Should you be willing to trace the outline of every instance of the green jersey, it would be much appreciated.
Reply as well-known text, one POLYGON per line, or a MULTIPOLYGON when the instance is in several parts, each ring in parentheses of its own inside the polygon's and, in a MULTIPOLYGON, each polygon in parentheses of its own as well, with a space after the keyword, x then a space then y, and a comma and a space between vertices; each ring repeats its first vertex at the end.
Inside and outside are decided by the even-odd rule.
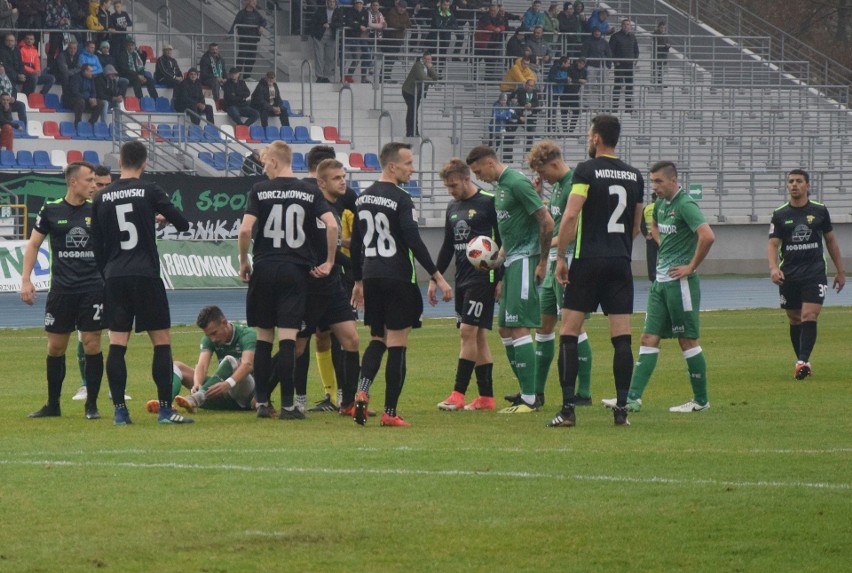
POLYGON ((540 255, 539 228, 537 220, 532 216, 534 212, 544 207, 542 201, 531 182, 522 173, 506 167, 494 188, 498 227, 506 257, 508 262, 516 258, 540 255))
MULTIPOLYGON (((572 184, 573 170, 569 170, 566 175, 553 185, 549 203, 549 210, 554 222, 553 237, 558 236, 561 219, 565 211, 572 184)), ((549 250, 548 260, 552 262, 556 260, 557 247, 553 246, 549 250)), ((573 252, 573 243, 566 248, 569 253, 573 252)))
POLYGON ((215 353, 218 359, 221 360, 226 356, 233 356, 239 360, 245 351, 255 351, 256 345, 256 334, 254 329, 247 326, 232 323, 234 330, 231 340, 221 345, 214 344, 206 335, 202 337, 200 348, 201 352, 208 352, 215 353))
POLYGON ((672 267, 688 264, 694 256, 698 241, 696 230, 700 225, 707 223, 697 203, 685 192, 679 190, 670 202, 662 198, 657 199, 654 205, 654 219, 657 223, 660 237, 660 243, 657 262, 657 282, 665 282, 673 280, 668 274, 672 267))

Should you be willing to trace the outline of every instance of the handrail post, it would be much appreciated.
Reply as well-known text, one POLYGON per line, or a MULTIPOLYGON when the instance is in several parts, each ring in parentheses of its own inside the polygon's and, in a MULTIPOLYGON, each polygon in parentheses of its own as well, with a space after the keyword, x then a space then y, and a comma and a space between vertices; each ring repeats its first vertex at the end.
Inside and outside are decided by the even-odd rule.
POLYGON ((300 71, 300 88, 302 109, 299 112, 304 115, 305 111, 305 100, 304 95, 306 82, 305 81, 305 70, 306 64, 308 69, 308 79, 307 84, 309 97, 308 102, 308 116, 310 121, 313 122, 313 95, 312 88, 313 84, 312 80, 313 76, 313 72, 312 65, 309 60, 305 59, 301 62, 300 71))
POLYGON ((419 199, 421 204, 418 210, 418 224, 425 224, 424 210, 422 208, 422 204, 424 196, 423 162, 423 149, 425 145, 429 145, 431 150, 430 175, 430 197, 434 188, 435 156, 435 146, 431 139, 427 138, 422 138, 419 147, 418 170, 420 173, 420 184, 421 194, 419 199))
POLYGON ((378 126, 377 140, 377 144, 378 149, 382 149, 383 145, 382 132, 382 122, 386 117, 390 122, 390 135, 391 141, 393 138, 393 118, 389 111, 382 111, 379 116, 377 124, 378 126))
POLYGON ((342 109, 343 95, 344 91, 348 91, 350 102, 350 131, 349 138, 351 149, 355 148, 354 112, 354 95, 350 86, 344 84, 338 93, 338 117, 337 126, 339 137, 342 125, 342 109))

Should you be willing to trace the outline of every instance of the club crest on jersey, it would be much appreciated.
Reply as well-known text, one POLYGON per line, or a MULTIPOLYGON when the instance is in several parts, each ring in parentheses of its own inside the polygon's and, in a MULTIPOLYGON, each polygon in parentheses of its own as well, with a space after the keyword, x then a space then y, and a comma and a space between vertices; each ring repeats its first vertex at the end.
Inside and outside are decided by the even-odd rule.
POLYGON ((89 239, 89 235, 87 231, 81 227, 75 227, 66 234, 66 247, 71 248, 85 248, 89 239))
POLYGON ((86 226, 89 227, 91 226, 91 217, 85 217, 84 221, 86 226))
POLYGON ((474 217, 476 215, 477 211, 474 209, 469 209, 468 214, 468 218, 470 219, 474 217))
POLYGON ((807 214, 806 219, 809 224, 813 222, 815 218, 815 216, 813 215, 808 215, 807 214))

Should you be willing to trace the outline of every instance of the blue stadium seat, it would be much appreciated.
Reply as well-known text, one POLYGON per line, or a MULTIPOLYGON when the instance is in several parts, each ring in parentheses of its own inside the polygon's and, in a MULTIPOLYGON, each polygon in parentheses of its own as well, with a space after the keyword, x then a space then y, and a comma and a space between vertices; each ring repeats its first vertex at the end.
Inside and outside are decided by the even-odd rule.
POLYGON ((30 168, 30 169, 35 167, 33 156, 31 151, 21 150, 17 152, 17 163, 20 168, 30 168))
POLYGON ((71 110, 67 109, 62 105, 60 95, 53 93, 45 94, 45 103, 46 107, 53 109, 57 112, 70 112, 71 110))
POLYGON ((359 196, 361 192, 360 183, 358 180, 351 180, 348 185, 352 190, 356 192, 359 196))
POLYGON ((186 141, 196 143, 204 141, 203 132, 200 126, 192 124, 187 127, 186 136, 186 141))
POLYGON ((239 152, 235 151, 231 151, 228 155, 228 168, 231 170, 240 170, 245 159, 239 152))
POLYGON ((205 124, 203 132, 204 140, 208 142, 215 143, 222 142, 222 138, 220 133, 215 126, 209 124, 205 124))
POLYGON ((186 131, 184 125, 174 125, 172 129, 172 134, 171 141, 176 142, 182 142, 186 141, 186 131))
POLYGON ((214 163, 212 153, 208 151, 202 151, 198 153, 198 158, 204 163, 214 168, 214 163))
POLYGON ((293 128, 289 126, 281 126, 280 131, 280 139, 284 141, 289 144, 295 143, 295 136, 293 128))
POLYGON ((77 132, 73 122, 69 121, 61 121, 59 127, 60 135, 74 139, 78 138, 77 137, 77 132))
POLYGON ((59 169, 55 166, 51 163, 50 155, 47 151, 43 150, 38 150, 33 153, 33 158, 34 164, 36 169, 59 169))
POLYGON ((268 143, 266 136, 265 130, 262 126, 258 125, 250 125, 249 132, 251 139, 259 141, 268 143))
POLYGON ((422 191, 417 180, 412 179, 401 187, 408 192, 411 197, 421 197, 422 191))
POLYGON ((372 169, 379 171, 381 170, 381 167, 378 158, 377 154, 373 153, 366 153, 364 156, 364 163, 367 168, 372 169))
POLYGON ((175 140, 175 132, 173 124, 162 123, 157 125, 157 132, 159 136, 166 140, 171 141, 175 140))
POLYGON ((83 159, 88 162, 96 166, 101 164, 99 155, 97 151, 91 150, 85 150, 83 153, 83 159))
POLYGON ((21 129, 13 128, 14 132, 14 139, 32 139, 37 137, 28 133, 26 127, 22 127, 21 129))
POLYGON ((94 139, 94 133, 92 124, 88 122, 82 121, 77 125, 77 139, 90 140, 94 139))
POLYGON ((112 139, 110 127, 107 123, 99 122, 94 124, 93 133, 93 138, 96 140, 104 140, 104 141, 112 139))
POLYGON ((265 130, 265 140, 268 142, 272 142, 278 140, 280 135, 280 132, 278 127, 270 125, 269 124, 265 130))
POLYGON ((288 100, 282 100, 283 102, 283 107, 287 110, 289 117, 303 117, 303 113, 297 113, 293 111, 290 104, 288 100))
POLYGON ((13 151, 9 150, 2 150, 0 153, 0 167, 12 168, 17 167, 17 163, 15 155, 13 151))
POLYGON ((156 112, 156 103, 154 99, 148 96, 143 96, 140 100, 140 108, 142 112, 151 113, 156 112))
POLYGON ((227 160, 226 155, 224 151, 217 151, 212 154, 214 167, 216 169, 222 171, 227 169, 227 160))
POLYGON ((322 142, 315 140, 311 139, 310 133, 307 127, 303 126, 297 126, 294 131, 295 135, 295 142, 297 143, 314 144, 318 144, 322 142))
POLYGON ((165 97, 161 96, 156 99, 155 105, 156 111, 160 113, 172 113, 173 109, 170 100, 165 97))
POLYGON ((298 152, 294 152, 292 159, 292 171, 307 171, 307 167, 303 153, 298 152))

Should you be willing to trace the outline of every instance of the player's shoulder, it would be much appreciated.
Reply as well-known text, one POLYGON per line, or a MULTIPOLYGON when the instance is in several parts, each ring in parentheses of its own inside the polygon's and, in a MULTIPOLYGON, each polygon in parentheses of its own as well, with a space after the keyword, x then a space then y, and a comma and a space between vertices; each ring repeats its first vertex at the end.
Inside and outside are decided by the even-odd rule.
POLYGON ((773 212, 773 214, 779 214, 785 211, 790 209, 790 205, 789 202, 786 202, 781 205, 775 208, 773 212))

